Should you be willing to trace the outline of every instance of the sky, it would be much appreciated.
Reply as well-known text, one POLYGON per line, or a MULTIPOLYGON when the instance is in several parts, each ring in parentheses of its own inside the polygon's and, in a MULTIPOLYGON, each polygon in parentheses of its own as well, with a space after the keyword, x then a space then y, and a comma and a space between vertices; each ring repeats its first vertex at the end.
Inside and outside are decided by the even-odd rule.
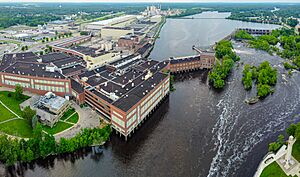
POLYGON ((155 2, 170 2, 168 3, 175 2, 206 2, 204 3, 211 2, 228 2, 232 3, 249 2, 254 2, 256 3, 261 2, 259 3, 266 2, 276 2, 293 3, 297 2, 300 3, 300 0, 0 0, 0 2, 84 2, 82 3, 91 2, 150 2, 148 3, 155 2))

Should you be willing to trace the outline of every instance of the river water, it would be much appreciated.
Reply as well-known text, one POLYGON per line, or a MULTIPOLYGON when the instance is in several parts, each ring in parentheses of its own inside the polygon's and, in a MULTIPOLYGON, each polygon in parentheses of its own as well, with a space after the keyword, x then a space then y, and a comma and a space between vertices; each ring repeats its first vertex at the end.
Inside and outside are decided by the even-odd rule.
MULTIPOLYGON (((241 177, 252 177, 258 164, 267 151, 267 144, 275 139, 290 123, 299 121, 300 80, 297 72, 284 84, 281 74, 285 72, 281 64, 283 60, 279 57, 270 55, 262 51, 257 51, 248 48, 239 43, 234 42, 235 50, 241 58, 241 63, 257 64, 265 60, 270 61, 278 70, 278 83, 274 94, 254 105, 245 105, 244 100, 256 94, 254 88, 249 93, 245 91, 241 82, 243 65, 237 66, 229 77, 224 91, 216 91, 207 86, 207 71, 203 71, 176 76, 175 89, 151 117, 126 143, 115 134, 108 143, 102 155, 98 156, 88 151, 82 151, 74 154, 61 157, 53 157, 33 163, 21 168, 5 170, 6 176, 15 175, 33 177, 46 176, 81 177, 102 176, 106 177, 119 176, 153 176, 174 177, 178 176, 241 177)), ((168 19, 150 56, 152 59, 163 60, 171 56, 178 56, 194 54, 191 48, 194 45, 204 47, 213 44, 232 32, 237 27, 270 28, 276 28, 274 25, 257 24, 221 19, 168 19)), ((222 18, 227 16, 227 13, 208 12, 196 15, 196 17, 222 18)))

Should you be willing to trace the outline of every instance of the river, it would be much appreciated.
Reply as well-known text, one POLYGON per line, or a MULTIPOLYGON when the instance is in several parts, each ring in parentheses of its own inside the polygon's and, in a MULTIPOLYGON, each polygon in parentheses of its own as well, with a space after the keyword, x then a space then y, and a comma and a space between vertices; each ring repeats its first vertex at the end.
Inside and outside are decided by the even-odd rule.
MULTIPOLYGON (((174 177, 178 176, 241 177, 252 177, 260 161, 267 151, 268 143, 275 140, 291 122, 299 121, 300 80, 297 72, 286 83, 282 82, 281 73, 285 72, 281 64, 283 60, 279 57, 270 55, 265 52, 247 48, 240 43, 234 42, 234 47, 243 63, 257 64, 265 60, 270 61, 278 70, 278 83, 274 94, 254 105, 249 106, 244 103, 245 99, 255 94, 255 89, 249 92, 245 91, 241 82, 243 66, 237 66, 229 77, 225 88, 222 92, 211 89, 207 84, 207 71, 203 71, 180 75, 176 76, 175 85, 176 91, 171 93, 158 109, 130 139, 127 143, 116 135, 112 136, 101 156, 96 155, 89 151, 82 151, 74 154, 61 157, 53 157, 38 161, 21 168, 6 170, 7 176, 14 175, 33 177, 45 176, 80 177, 102 176, 107 177, 122 176, 127 177, 153 176, 174 177)), ((178 56, 194 54, 192 50, 192 45, 205 47, 213 44, 232 32, 237 27, 272 28, 277 26, 271 25, 242 22, 223 19, 168 19, 150 56, 152 59, 163 60, 173 56, 178 56)), ((227 13, 206 12, 195 17, 224 18, 230 14, 227 13)))

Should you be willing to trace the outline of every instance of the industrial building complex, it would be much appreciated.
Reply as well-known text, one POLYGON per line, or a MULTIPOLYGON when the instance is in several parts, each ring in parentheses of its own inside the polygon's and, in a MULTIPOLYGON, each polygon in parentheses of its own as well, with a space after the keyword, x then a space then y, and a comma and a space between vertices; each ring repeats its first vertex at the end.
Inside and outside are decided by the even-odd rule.
POLYGON ((155 7, 148 7, 144 16, 126 15, 88 24, 84 28, 89 32, 85 35, 78 35, 49 42, 46 47, 48 51, 44 53, 30 51, 4 54, 0 62, 0 87, 15 88, 18 84, 25 90, 42 96, 35 96, 20 106, 24 109, 26 105, 36 110, 41 122, 52 127, 69 107, 69 100, 74 100, 78 105, 86 104, 102 116, 103 120, 109 123, 116 132, 127 139, 135 130, 153 111, 170 92, 170 73, 207 68, 211 68, 215 62, 213 53, 203 53, 195 56, 180 58, 171 58, 164 61, 158 61, 147 58, 154 45, 156 34, 162 24, 162 18, 163 11, 155 7))

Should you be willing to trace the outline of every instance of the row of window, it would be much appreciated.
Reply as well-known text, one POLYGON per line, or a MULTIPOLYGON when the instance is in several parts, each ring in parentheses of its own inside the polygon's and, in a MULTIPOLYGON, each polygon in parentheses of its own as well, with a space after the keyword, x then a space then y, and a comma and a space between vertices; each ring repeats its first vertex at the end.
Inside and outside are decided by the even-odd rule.
POLYGON ((161 96, 160 98, 155 101, 151 106, 149 105, 147 105, 151 107, 147 109, 146 112, 142 113, 141 119, 142 117, 142 119, 147 115, 148 115, 151 110, 155 107, 162 98, 161 96))
POLYGON ((143 115, 144 111, 145 111, 153 104, 156 99, 162 95, 162 90, 160 89, 148 102, 143 105, 141 109, 141 112, 143 115))
POLYGON ((125 125, 124 121, 120 119, 113 114, 112 115, 112 120, 122 127, 125 127, 125 125))
POLYGON ((127 118, 130 118, 135 112, 136 114, 136 109, 132 110, 127 116, 127 118))
POLYGON ((127 120, 126 124, 128 128, 136 119, 137 117, 136 113, 134 116, 131 116, 133 117, 128 120, 127 120))
MULTIPOLYGON (((45 80, 40 80, 36 79, 35 82, 38 83, 46 84, 59 85, 63 85, 66 83, 64 82, 55 81, 45 80)), ((67 82, 66 84, 68 84, 67 82)))
POLYGON ((12 76, 5 75, 4 77, 7 79, 12 79, 16 80, 25 81, 29 82, 31 80, 28 78, 24 78, 20 77, 12 76))
POLYGON ((147 102, 148 102, 149 99, 153 97, 153 95, 154 95, 160 90, 162 86, 159 87, 150 95, 141 103, 141 107, 142 106, 147 102))
POLYGON ((5 80, 5 84, 7 85, 11 85, 14 86, 18 84, 25 88, 29 88, 30 86, 30 84, 29 83, 19 82, 12 81, 8 80, 5 80))
POLYGON ((65 92, 65 88, 63 87, 48 86, 44 85, 40 85, 36 84, 35 87, 35 89, 42 90, 50 91, 57 92, 65 92))

